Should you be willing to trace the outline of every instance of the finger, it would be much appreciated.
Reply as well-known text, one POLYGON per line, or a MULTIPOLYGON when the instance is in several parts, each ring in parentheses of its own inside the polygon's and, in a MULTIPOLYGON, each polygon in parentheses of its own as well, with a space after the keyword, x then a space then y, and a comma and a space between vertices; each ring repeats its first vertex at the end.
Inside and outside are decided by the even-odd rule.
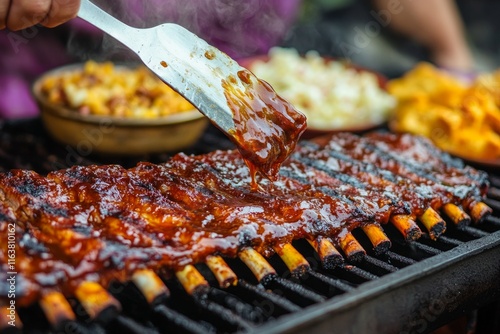
POLYGON ((6 24, 7 28, 14 31, 23 29, 29 27, 33 26, 39 23, 46 17, 49 12, 51 4, 51 0, 12 0, 9 11, 6 24))
POLYGON ((9 1, 0 1, 0 30, 6 28, 6 25, 7 17, 11 1, 7 0, 9 1))
POLYGON ((76 17, 78 11, 80 6, 80 0, 52 0, 51 6, 48 14, 42 22, 41 22, 43 26, 50 27, 54 27, 63 23, 75 17, 76 17))

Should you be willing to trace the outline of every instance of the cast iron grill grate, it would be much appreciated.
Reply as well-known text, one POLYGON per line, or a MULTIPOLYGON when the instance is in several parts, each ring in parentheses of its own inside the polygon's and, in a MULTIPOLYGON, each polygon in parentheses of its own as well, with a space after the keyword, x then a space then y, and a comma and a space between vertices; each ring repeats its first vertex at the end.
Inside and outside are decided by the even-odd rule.
MULTIPOLYGON (((500 246, 500 179, 492 175, 492 187, 485 202, 495 211, 480 224, 458 227, 449 222, 446 232, 437 240, 432 240, 426 232, 417 240, 408 243, 391 224, 383 227, 392 244, 389 250, 380 254, 361 231, 354 231, 354 235, 366 251, 366 255, 353 257, 332 268, 325 268, 315 250, 304 240, 295 241, 293 245, 308 262, 310 268, 297 272, 290 271, 278 254, 267 259, 277 274, 269 276, 259 282, 241 259, 225 259, 238 278, 237 285, 221 288, 211 270, 204 264, 195 265, 197 269, 210 284, 189 294, 176 277, 166 273, 160 277, 171 293, 149 302, 133 283, 111 285, 107 291, 122 305, 120 312, 112 305, 96 315, 89 315, 76 298, 68 300, 77 319, 57 323, 55 329, 38 304, 18 311, 26 332, 38 333, 51 332, 82 333, 216 333, 252 332, 259 333, 275 333, 300 331, 306 329, 313 332, 321 332, 335 328, 336 332, 377 332, 379 328, 386 332, 426 332, 466 310, 477 308, 500 298, 498 280, 500 274, 500 246), (374 313, 372 303, 385 309, 374 313), (406 298, 398 298, 404 289, 406 298)), ((0 166, 5 169, 28 168, 43 173, 64 165, 94 163, 88 157, 72 156, 71 152, 47 139, 37 121, 4 125, 0 147, 0 166)), ((230 148, 231 144, 209 130, 192 153, 204 153, 219 148, 230 148)), ((137 158, 157 162, 168 160, 168 155, 137 158)), ((134 159, 115 161, 126 166, 135 164, 134 159)), ((102 156, 100 162, 108 162, 102 156)))
MULTIPOLYGON (((110 310, 91 320, 77 300, 71 298, 70 302, 78 320, 59 324, 56 332, 79 333, 142 333, 185 332, 192 333, 229 332, 280 332, 278 328, 273 329, 269 327, 275 322, 306 310, 309 306, 325 304, 336 299, 341 300, 349 293, 351 297, 356 295, 357 288, 368 282, 375 282, 385 276, 389 276, 405 268, 419 266, 420 270, 428 270, 423 261, 438 255, 445 255, 453 249, 496 235, 497 240, 500 233, 500 212, 496 211, 494 216, 490 216, 481 224, 460 229, 451 228, 437 241, 430 240, 426 235, 419 239, 408 244, 395 233, 390 237, 394 244, 390 251, 380 255, 374 254, 369 245, 361 240, 362 244, 368 252, 362 260, 354 262, 346 261, 343 265, 330 269, 322 268, 319 258, 308 244, 300 240, 293 244, 308 261, 312 268, 299 277, 294 277, 279 258, 273 255, 268 261, 276 270, 278 275, 259 283, 240 260, 227 258, 227 262, 239 278, 238 284, 225 289, 218 287, 217 281, 209 269, 203 264, 195 266, 210 283, 210 287, 201 292, 190 295, 185 291, 176 278, 163 277, 171 295, 150 305, 133 284, 113 284, 108 291, 121 303, 122 311, 110 310)), ((39 306, 35 305, 27 309, 20 310, 19 314, 26 332, 50 332, 52 329, 39 306)), ((454 289, 436 282, 434 288, 454 289)), ((491 203, 500 204, 496 199, 489 199, 491 203)), ((421 323, 415 322, 416 328, 421 328, 421 323)), ((494 290, 496 282, 492 282, 490 287, 494 290)), ((453 282, 453 277, 448 277, 448 283, 453 282)), ((471 250, 478 251, 471 245, 471 250)))

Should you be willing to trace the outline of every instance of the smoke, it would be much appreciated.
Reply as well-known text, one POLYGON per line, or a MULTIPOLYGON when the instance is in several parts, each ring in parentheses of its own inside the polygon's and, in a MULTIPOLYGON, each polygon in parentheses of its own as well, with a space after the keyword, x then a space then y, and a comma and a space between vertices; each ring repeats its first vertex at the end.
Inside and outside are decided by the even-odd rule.
POLYGON ((280 1, 258 0, 237 1, 225 0, 201 0, 197 10, 195 24, 191 27, 195 33, 234 58, 238 58, 267 53, 269 48, 278 44, 285 35, 294 20, 300 1, 296 0, 280 1))
MULTIPOLYGON (((116 40, 85 21, 78 18, 70 22, 71 29, 67 45, 67 50, 72 56, 81 61, 85 61, 91 59, 98 61, 127 61, 136 58, 133 52, 116 40)), ((128 24, 132 21, 128 12, 122 6, 132 2, 123 0, 110 2, 105 0, 93 0, 92 2, 102 9, 118 19, 128 24)), ((141 14, 131 11, 135 14, 141 14)))
MULTIPOLYGON (((232 0, 120 0, 113 1, 104 0, 93 0, 95 4, 121 21, 131 26, 139 28, 146 28, 169 22, 176 23, 184 27, 235 58, 262 53, 266 53, 269 48, 277 44, 286 33, 294 19, 300 0, 277 1, 257 0, 236 1, 232 0)), ((75 27, 68 44, 69 52, 80 59, 113 60, 129 61, 138 59, 125 47, 108 35, 96 33, 87 27, 86 31, 75 27)))

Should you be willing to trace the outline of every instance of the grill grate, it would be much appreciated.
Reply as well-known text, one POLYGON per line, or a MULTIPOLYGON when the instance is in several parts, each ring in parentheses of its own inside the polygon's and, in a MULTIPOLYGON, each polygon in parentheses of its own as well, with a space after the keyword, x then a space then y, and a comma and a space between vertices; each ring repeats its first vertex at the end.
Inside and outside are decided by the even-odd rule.
MULTIPOLYGON (((390 251, 381 255, 368 253, 363 260, 355 263, 347 262, 342 266, 326 270, 321 267, 320 260, 309 245, 301 240, 294 242, 294 246, 306 257, 311 265, 311 270, 298 277, 293 277, 281 260, 275 255, 268 260, 279 274, 259 284, 241 261, 228 258, 227 262, 240 278, 237 285, 224 289, 219 288, 216 279, 205 265, 196 265, 198 269, 209 282, 210 286, 206 292, 192 296, 187 294, 175 278, 166 279, 165 282, 171 293, 170 297, 158 301, 153 305, 149 305, 134 284, 116 284, 109 287, 109 292, 120 302, 124 310, 119 314, 111 312, 91 321, 76 300, 69 300, 78 317, 78 321, 61 324, 63 332, 80 333, 151 333, 174 332, 204 333, 217 332, 280 332, 279 327, 273 327, 273 323, 283 324, 282 318, 288 318, 303 312, 313 305, 323 305, 336 299, 343 301, 347 299, 347 295, 359 297, 359 287, 369 282, 374 283, 403 269, 423 264, 423 260, 446 254, 452 250, 475 241, 480 241, 487 237, 494 237, 498 240, 500 233, 500 218, 493 216, 480 225, 465 228, 460 230, 451 228, 437 241, 433 241, 425 236, 409 244, 392 237, 394 244, 390 251)), ((24 321, 26 332, 50 331, 50 327, 38 305, 27 308, 18 313, 24 321)), ((435 288, 454 289, 436 282, 435 288)), ((439 309, 441 297, 434 297, 434 301, 439 309)), ((433 266, 425 265, 418 268, 432 270, 433 266)), ((453 283, 453 277, 448 277, 446 284, 453 283)), ((417 329, 422 326, 418 320, 415 324, 417 329)), ((497 255, 500 250, 497 242, 497 255)), ((471 249, 477 250, 472 244, 471 249)))
MULTIPOLYGON (((161 277, 170 291, 170 296, 162 296, 149 303, 134 283, 114 284, 107 290, 122 306, 121 313, 111 307, 92 319, 76 299, 68 300, 78 319, 60 323, 54 332, 77 333, 141 333, 186 332, 190 333, 241 332, 269 333, 296 332, 306 329, 312 332, 336 331, 341 332, 427 332, 467 309, 474 309, 500 298, 497 280, 500 275, 500 178, 492 176, 493 185, 485 202, 495 211, 479 225, 457 227, 451 223, 447 224, 448 230, 435 242, 425 232, 420 239, 408 243, 390 223, 383 227, 392 244, 391 249, 382 254, 376 252, 367 237, 360 231, 353 231, 355 237, 367 251, 367 255, 355 257, 338 266, 326 269, 314 249, 304 240, 295 241, 293 245, 308 262, 311 269, 292 273, 277 254, 267 260, 278 273, 259 282, 241 259, 225 259, 239 279, 237 285, 221 288, 211 270, 205 264, 195 265, 210 286, 189 295, 175 277, 161 277)), ((67 163, 90 164, 94 162, 87 157, 68 157, 69 151, 46 137, 38 121, 3 124, 0 148, 0 166, 5 169, 28 168, 43 173, 67 163)), ((18 311, 26 332, 40 333, 53 331, 38 304, 18 311)), ((209 129, 198 145, 190 153, 196 154, 209 152, 216 148, 230 149, 232 144, 217 135, 216 131, 209 129)), ((112 161, 126 166, 135 164, 137 160, 164 161, 169 158, 167 154, 112 161)), ((105 158, 99 156, 98 163, 108 163, 105 158)))

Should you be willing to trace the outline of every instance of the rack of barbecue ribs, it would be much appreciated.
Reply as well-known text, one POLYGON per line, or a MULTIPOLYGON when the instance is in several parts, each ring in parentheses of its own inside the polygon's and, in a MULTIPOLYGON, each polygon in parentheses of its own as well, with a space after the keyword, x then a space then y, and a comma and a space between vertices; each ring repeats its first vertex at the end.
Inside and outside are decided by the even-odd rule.
POLYGON ((16 271, 17 305, 29 305, 35 302, 48 309, 49 318, 56 322, 54 313, 72 318, 64 297, 77 297, 91 316, 97 314, 105 306, 119 306, 106 289, 111 281, 134 282, 150 301, 168 290, 156 273, 172 272, 190 294, 208 284, 192 264, 206 263, 222 286, 234 284, 238 278, 222 258, 240 258, 260 280, 276 273, 265 258, 277 253, 294 274, 306 270, 308 263, 291 244, 295 239, 306 239, 317 252, 325 267, 332 267, 346 259, 354 261, 366 252, 351 232, 359 228, 370 240, 376 252, 385 252, 392 244, 384 232, 385 224, 392 224, 409 242, 425 233, 435 240, 447 229, 443 216, 458 226, 479 222, 492 211, 482 200, 489 185, 486 173, 474 169, 438 150, 425 138, 376 132, 365 136, 343 133, 301 142, 288 160, 284 162, 275 180, 259 178, 257 190, 251 184, 252 175, 238 151, 215 151, 206 155, 191 156, 179 153, 163 164, 141 163, 129 170, 117 165, 74 167, 52 172, 45 176, 26 170, 14 170, 0 175, 0 228, 2 235, 12 234, 15 239, 15 271, 10 265, 8 244, 2 241, 0 256, 0 286, 6 282, 6 273, 16 271))

